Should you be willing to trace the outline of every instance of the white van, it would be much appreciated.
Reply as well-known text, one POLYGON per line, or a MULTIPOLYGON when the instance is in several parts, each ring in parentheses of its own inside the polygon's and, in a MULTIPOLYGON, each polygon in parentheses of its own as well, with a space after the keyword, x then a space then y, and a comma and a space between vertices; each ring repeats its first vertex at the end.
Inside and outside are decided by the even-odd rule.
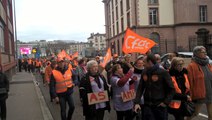
MULTIPOLYGON (((185 62, 185 66, 187 66, 191 61, 192 55, 193 57, 193 52, 178 52, 178 56, 184 58, 185 62)), ((168 58, 168 54, 169 53, 165 54, 162 56, 161 57, 161 62, 165 62, 168 58)), ((212 61, 209 57, 209 63, 212 64, 212 61)))

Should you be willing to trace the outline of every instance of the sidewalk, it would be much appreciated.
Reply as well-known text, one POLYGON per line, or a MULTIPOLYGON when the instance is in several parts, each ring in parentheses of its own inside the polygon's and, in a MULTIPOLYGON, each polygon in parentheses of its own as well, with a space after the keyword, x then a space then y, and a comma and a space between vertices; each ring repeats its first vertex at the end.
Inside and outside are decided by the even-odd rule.
POLYGON ((25 72, 19 72, 14 75, 12 80, 10 83, 10 88, 9 97, 7 100, 7 120, 51 120, 51 114, 49 117, 48 111, 45 106, 46 106, 44 100, 42 102, 43 97, 40 91, 40 90, 34 81, 34 77, 31 73, 25 72))

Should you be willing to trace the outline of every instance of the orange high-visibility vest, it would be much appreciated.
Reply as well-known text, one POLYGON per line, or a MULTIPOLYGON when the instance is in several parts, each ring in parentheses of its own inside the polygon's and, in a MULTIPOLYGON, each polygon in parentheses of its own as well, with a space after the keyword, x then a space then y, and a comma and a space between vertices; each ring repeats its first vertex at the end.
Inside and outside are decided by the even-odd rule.
POLYGON ((68 65, 68 70, 72 71, 71 70, 73 69, 71 64, 68 65))
MULTIPOLYGON (((169 107, 173 108, 178 109, 180 108, 181 102, 180 100, 172 100, 169 105, 169 107)), ((173 75, 172 78, 171 76, 172 80, 176 93, 182 93, 179 87, 178 86, 177 81, 176 83, 176 79, 173 75)), ((186 74, 184 74, 185 81, 186 93, 190 91, 190 86, 188 78, 186 74)))
POLYGON ((36 67, 40 67, 41 66, 41 62, 40 61, 36 61, 36 67))
POLYGON ((75 66, 76 66, 77 68, 78 64, 77 60, 75 60, 73 61, 75 66))
POLYGON ((73 86, 72 79, 71 80, 72 75, 70 70, 67 70, 63 76, 61 72, 57 70, 53 70, 52 72, 56 82, 56 93, 62 93, 67 91, 67 89, 72 87, 73 86))
POLYGON ((30 65, 32 64, 32 60, 30 58, 28 61, 29 66, 30 65))

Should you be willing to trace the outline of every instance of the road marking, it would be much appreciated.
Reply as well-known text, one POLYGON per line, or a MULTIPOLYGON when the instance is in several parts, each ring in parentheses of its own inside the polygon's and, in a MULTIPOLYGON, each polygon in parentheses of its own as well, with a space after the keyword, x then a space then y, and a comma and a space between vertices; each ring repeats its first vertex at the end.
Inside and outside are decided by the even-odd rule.
POLYGON ((200 113, 199 112, 199 116, 206 118, 208 118, 208 116, 204 114, 200 113))

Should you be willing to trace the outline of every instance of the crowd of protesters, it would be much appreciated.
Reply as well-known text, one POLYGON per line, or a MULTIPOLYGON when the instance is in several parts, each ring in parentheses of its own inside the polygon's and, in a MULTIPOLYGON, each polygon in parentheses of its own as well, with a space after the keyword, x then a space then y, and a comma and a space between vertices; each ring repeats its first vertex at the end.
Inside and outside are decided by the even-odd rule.
POLYGON ((113 54, 112 60, 107 63, 105 67, 101 67, 101 60, 99 56, 97 56, 93 59, 81 58, 74 58, 70 60, 58 58, 46 59, 19 59, 19 72, 22 68, 27 72, 31 72, 40 73, 42 76, 44 85, 49 87, 51 102, 55 101, 60 105, 61 111, 61 120, 71 120, 75 108, 73 96, 72 97, 74 87, 78 87, 79 95, 83 109, 83 114, 86 120, 103 120, 105 111, 110 112, 111 108, 110 102, 113 108, 116 112, 117 120, 131 120, 135 119, 150 120, 168 120, 168 113, 173 115, 176 120, 183 120, 185 119, 190 120, 198 115, 203 104, 205 104, 208 112, 208 120, 212 120, 212 67, 209 63, 205 47, 201 46, 196 46, 193 51, 193 56, 189 65, 185 67, 183 58, 178 57, 177 53, 171 53, 166 61, 162 62, 159 54, 152 54, 150 53, 138 56, 136 60, 132 61, 132 57, 130 54, 126 54, 122 60, 117 54, 113 54), (90 104, 89 101, 88 94, 93 93, 101 93, 105 91, 107 94, 109 99, 106 101, 90 104), (183 103, 188 101, 194 103, 195 107, 195 111, 192 115, 188 116, 184 114, 184 110, 183 103), (127 99, 125 95, 131 91, 134 93, 134 97, 127 99), (68 103, 69 109, 67 115, 66 107, 66 103, 68 103))

